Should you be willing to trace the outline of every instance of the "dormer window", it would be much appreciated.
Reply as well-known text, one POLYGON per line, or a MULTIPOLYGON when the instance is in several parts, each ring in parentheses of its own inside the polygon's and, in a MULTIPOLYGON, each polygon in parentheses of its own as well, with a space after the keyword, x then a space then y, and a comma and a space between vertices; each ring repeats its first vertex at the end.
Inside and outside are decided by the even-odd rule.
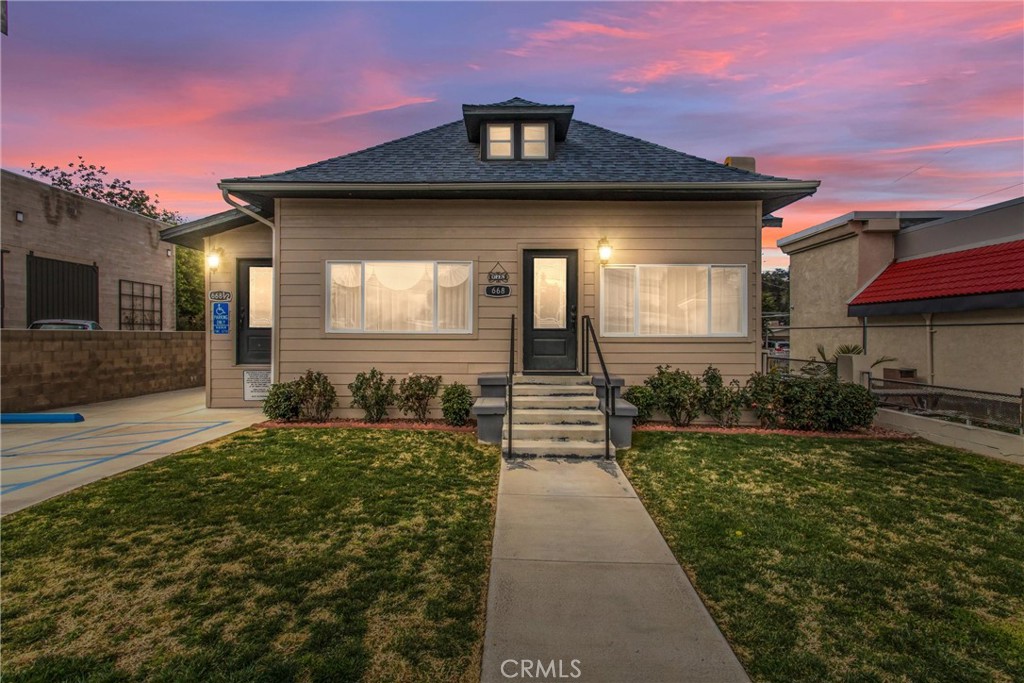
POLYGON ((510 159, 514 158, 513 133, 513 124, 488 124, 487 129, 487 158, 492 159, 510 159))
POLYGON ((495 160, 531 159, 538 160, 551 159, 551 135, 552 127, 548 122, 512 123, 501 123, 486 123, 485 128, 485 140, 482 146, 484 159, 495 160))
POLYGON ((525 159, 549 159, 548 142, 549 125, 545 124, 523 124, 522 129, 522 157, 525 159))
POLYGON ((519 98, 514 98, 504 102, 480 105, 463 104, 463 114, 469 142, 479 146, 480 160, 526 160, 535 161, 554 160, 557 152, 557 143, 565 142, 574 110, 573 105, 552 105, 540 104, 519 98))

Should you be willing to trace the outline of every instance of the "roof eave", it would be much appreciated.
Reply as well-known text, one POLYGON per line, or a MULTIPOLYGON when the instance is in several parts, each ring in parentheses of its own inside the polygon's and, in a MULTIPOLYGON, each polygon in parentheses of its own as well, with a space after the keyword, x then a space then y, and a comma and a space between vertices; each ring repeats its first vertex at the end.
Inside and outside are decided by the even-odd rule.
POLYGON ((700 182, 668 183, 606 183, 596 182, 562 183, 330 183, 223 181, 218 187, 248 201, 261 204, 270 198, 423 199, 569 199, 606 201, 617 200, 694 200, 757 200, 763 202, 763 213, 767 214, 813 194, 819 185, 819 181, 775 181, 732 183, 700 182))
POLYGON ((847 305, 848 317, 862 317, 891 316, 933 313, 958 313, 982 310, 1015 309, 1024 308, 1024 291, 993 292, 976 294, 907 300, 861 303, 851 303, 847 305))
MULTIPOLYGON (((212 236, 247 225, 255 223, 254 219, 235 209, 229 210, 193 221, 169 227, 160 232, 161 240, 182 246, 200 250, 204 249, 204 238, 212 236)), ((274 214, 270 211, 256 210, 260 215, 269 218, 274 214)))

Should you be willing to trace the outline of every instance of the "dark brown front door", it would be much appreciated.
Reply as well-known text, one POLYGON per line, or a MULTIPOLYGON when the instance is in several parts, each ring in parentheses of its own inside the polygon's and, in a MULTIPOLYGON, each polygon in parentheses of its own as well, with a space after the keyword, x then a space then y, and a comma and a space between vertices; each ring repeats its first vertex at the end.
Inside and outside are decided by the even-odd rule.
POLYGON ((572 372, 577 369, 578 255, 575 250, 529 250, 524 252, 523 292, 524 370, 528 372, 572 372))
POLYGON ((272 261, 268 259, 241 259, 238 261, 237 286, 237 364, 271 364, 272 296, 272 261))

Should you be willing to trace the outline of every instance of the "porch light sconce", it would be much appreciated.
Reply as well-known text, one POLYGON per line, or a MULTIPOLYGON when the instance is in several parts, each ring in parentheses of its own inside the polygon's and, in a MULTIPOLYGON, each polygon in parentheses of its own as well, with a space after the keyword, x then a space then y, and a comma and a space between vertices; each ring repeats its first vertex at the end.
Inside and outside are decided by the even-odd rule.
POLYGON ((206 264, 211 273, 215 273, 221 264, 223 259, 223 248, 214 248, 206 255, 206 264))
POLYGON ((607 264, 612 255, 613 249, 607 238, 602 238, 598 244, 598 254, 601 264, 607 264))
POLYGON ((16 211, 15 215, 16 217, 16 221, 20 223, 24 221, 24 213, 21 211, 16 211))

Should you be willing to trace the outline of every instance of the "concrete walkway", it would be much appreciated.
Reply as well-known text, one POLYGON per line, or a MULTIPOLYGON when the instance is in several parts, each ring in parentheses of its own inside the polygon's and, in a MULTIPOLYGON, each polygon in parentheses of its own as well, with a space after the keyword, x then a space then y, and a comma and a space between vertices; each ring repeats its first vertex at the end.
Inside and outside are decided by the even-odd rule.
POLYGON ((488 600, 482 672, 483 683, 514 680, 600 682, 687 683, 693 681, 724 683, 749 679, 622 472, 615 463, 599 461, 525 460, 503 461, 499 490, 488 600))
POLYGON ((204 388, 198 388, 147 395, 126 399, 65 408, 47 412, 82 413, 85 422, 57 424, 3 425, 0 431, 0 514, 11 513, 86 484, 237 431, 263 419, 259 409, 206 409, 204 388))

